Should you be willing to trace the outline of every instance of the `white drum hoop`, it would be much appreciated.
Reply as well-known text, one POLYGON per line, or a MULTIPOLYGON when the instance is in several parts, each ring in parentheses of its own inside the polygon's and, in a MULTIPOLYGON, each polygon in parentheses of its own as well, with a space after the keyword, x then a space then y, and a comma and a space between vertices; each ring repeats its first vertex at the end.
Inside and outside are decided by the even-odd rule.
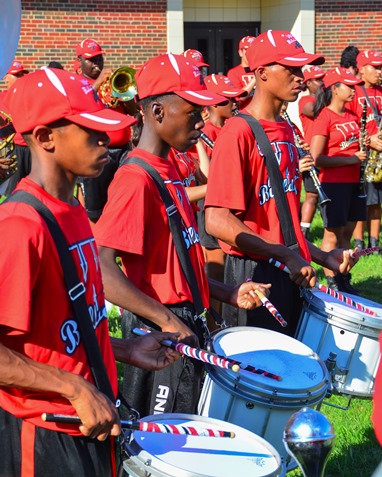
POLYGON ((136 431, 131 432, 129 440, 125 444, 125 452, 127 456, 123 463, 124 470, 132 477, 229 477, 243 470, 244 474, 253 477, 285 477, 285 470, 278 453, 271 444, 255 434, 236 425, 215 419, 195 415, 168 413, 143 417, 142 421, 191 426, 198 428, 211 428, 235 432, 235 438, 222 438, 153 433, 136 431))

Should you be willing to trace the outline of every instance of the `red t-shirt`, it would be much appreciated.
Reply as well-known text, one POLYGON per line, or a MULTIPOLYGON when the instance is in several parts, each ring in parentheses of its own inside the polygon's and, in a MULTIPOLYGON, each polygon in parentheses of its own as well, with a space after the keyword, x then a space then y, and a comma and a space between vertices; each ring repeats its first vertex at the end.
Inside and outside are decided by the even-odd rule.
MULTIPOLYGON (((52 238, 44 221, 34 209, 24 203, 5 203, 0 206, 0 232, 2 239, 2 251, 0 255, 1 282, 0 291, 0 322, 1 344, 35 361, 51 365, 93 381, 85 350, 81 341, 77 323, 73 318, 73 313, 65 284, 57 250, 52 238)), ((117 377, 115 360, 110 342, 102 281, 96 244, 90 228, 86 213, 82 206, 72 206, 51 196, 28 178, 21 180, 17 188, 30 192, 43 202, 54 214, 65 235, 80 278, 86 288, 86 300, 114 392, 117 393, 117 377)), ((14 415, 25 419, 40 427, 67 432, 73 435, 81 435, 77 426, 59 426, 41 420, 41 413, 75 414, 74 409, 68 401, 58 395, 9 387, 0 387, 0 406, 14 415)))
POLYGON ((196 168, 195 159, 187 152, 180 152, 171 147, 168 155, 168 159, 171 160, 175 167, 179 176, 181 179, 185 187, 191 187, 196 185, 196 178, 195 176, 196 172, 196 168))
MULTIPOLYGON (((373 404, 372 420, 376 436, 380 444, 382 445, 382 361, 380 361, 376 376, 374 385, 373 404)), ((382 354, 382 332, 379 337, 380 350, 382 354)))
MULTIPOLYGON (((354 155, 359 149, 359 138, 360 132, 359 125, 359 121, 356 115, 346 108, 343 116, 336 113, 325 106, 313 123, 312 136, 317 135, 321 135, 327 138, 326 146, 321 155, 330 156, 341 156, 349 157, 354 155)), ((360 163, 330 168, 321 167, 319 177, 321 182, 336 183, 355 183, 359 182, 360 172, 360 163)))
MULTIPOLYGON (((214 142, 220 133, 222 129, 215 125, 210 122, 212 121, 207 121, 204 127, 203 128, 203 132, 214 142)), ((206 144, 205 143, 205 148, 208 155, 211 159, 212 153, 212 149, 206 144)))
MULTIPOLYGON (((101 216, 94 229, 97 244, 120 251, 120 255, 124 272, 135 285, 146 294, 164 304, 177 304, 187 301, 192 301, 192 296, 180 264, 169 227, 165 207, 156 185, 146 171, 138 165, 126 164, 119 168, 108 190, 108 201, 101 216), (138 268, 134 255, 140 256, 140 266, 138 268)), ((204 260, 193 212, 183 185, 172 162, 137 148, 128 155, 132 157, 138 157, 146 161, 156 169, 164 180, 181 216, 184 236, 205 307, 209 306, 208 282, 204 270, 204 260)))
MULTIPOLYGON (((216 140, 211 163, 207 192, 205 202, 205 207, 211 206, 227 208, 254 232, 265 238, 284 244, 275 201, 263 157, 259 151, 251 129, 247 122, 239 117, 233 117, 228 120, 216 140)), ((299 217, 301 180, 299 170, 297 150, 294 144, 292 131, 290 127, 285 121, 275 122, 260 120, 262 125, 270 140, 280 165, 280 171, 284 181, 284 188, 301 254, 303 258, 310 262, 311 258, 308 249, 307 243, 301 231, 299 217)), ((256 260, 265 258, 255 254, 244 253, 238 249, 220 241, 221 248, 228 254, 240 256, 248 255, 256 260)))
POLYGON ((365 89, 367 94, 367 97, 362 87, 357 85, 355 88, 356 93, 353 101, 349 104, 349 108, 356 114, 358 118, 362 118, 363 109, 363 105, 366 98, 367 101, 367 131, 370 136, 377 133, 379 121, 382 117, 382 87, 376 85, 365 89), (376 121, 374 112, 378 115, 377 119, 376 121))
POLYGON ((305 95, 300 98, 298 103, 299 115, 301 122, 304 134, 304 138, 307 143, 310 144, 314 119, 304 115, 302 111, 307 103, 315 102, 316 100, 315 95, 305 95))

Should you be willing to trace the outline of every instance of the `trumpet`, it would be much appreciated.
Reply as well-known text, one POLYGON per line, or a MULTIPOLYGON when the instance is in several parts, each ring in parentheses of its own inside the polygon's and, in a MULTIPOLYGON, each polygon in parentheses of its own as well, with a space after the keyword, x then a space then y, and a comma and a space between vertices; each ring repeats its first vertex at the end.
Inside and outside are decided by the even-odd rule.
POLYGON ((100 85, 98 92, 99 97, 105 105, 111 108, 115 108, 118 104, 119 100, 125 102, 132 100, 137 93, 137 87, 135 77, 136 70, 127 66, 123 66, 114 71, 111 76, 100 85))
MULTIPOLYGON (((315 168, 313 166, 309 169, 309 173, 313 181, 315 187, 317 191, 319 198, 319 204, 321 207, 331 202, 331 200, 325 193, 320 182, 315 168)), ((284 118, 291 128, 293 133, 294 142, 298 152, 299 158, 301 159, 310 153, 304 150, 301 146, 301 139, 299 135, 298 135, 288 114, 285 110, 281 114, 283 118, 284 118)))

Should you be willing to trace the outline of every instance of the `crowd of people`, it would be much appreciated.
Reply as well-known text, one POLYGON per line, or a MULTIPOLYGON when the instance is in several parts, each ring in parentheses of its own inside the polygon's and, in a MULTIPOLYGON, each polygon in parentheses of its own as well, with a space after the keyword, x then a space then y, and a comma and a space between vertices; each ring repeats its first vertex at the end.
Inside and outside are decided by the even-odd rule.
MULTIPOLYGON (((142 416, 166 412, 196 413, 203 370, 201 364, 178 354, 161 343, 167 339, 204 347, 212 330, 221 326, 259 326, 295 336, 303 303, 299 289, 314 287, 317 277, 312 261, 324 267, 329 287, 357 294, 350 282, 350 271, 355 262, 351 255, 351 237, 359 248, 365 247, 364 234, 367 229, 369 245, 378 248, 382 195, 381 184, 362 180, 369 150, 382 151, 378 125, 382 115, 381 56, 373 51, 358 51, 353 63, 323 71, 324 57, 306 52, 292 34, 279 30, 269 30, 256 37, 245 36, 239 43, 240 64, 226 73, 205 75, 208 66, 200 52, 190 49, 179 55, 169 53, 149 59, 137 72, 121 72, 123 86, 134 87, 134 95, 116 95, 109 82, 113 71, 104 64, 105 51, 95 40, 87 38, 77 44, 74 71, 66 71, 57 61, 31 73, 15 60, 5 78, 9 89, 0 95, 0 109, 12 118, 6 129, 14 136, 17 171, 8 178, 9 157, 0 159, 0 182, 8 199, 0 207, 0 228, 4 241, 0 258, 2 307, 0 314, 0 436, 4 457, 0 462, 0 475, 113 475, 115 471, 115 438, 120 432, 115 361, 124 362, 123 397, 142 416), (321 249, 309 242, 309 232, 317 204, 317 192, 309 171, 317 166, 322 187, 332 202, 320 208, 325 225, 321 249), (77 286, 69 288, 60 256, 60 246, 47 225, 56 220, 75 264, 77 286), (109 337, 105 299, 121 309, 122 339, 109 337), (298 100, 303 132, 298 145, 291 125, 281 115, 289 103, 298 100), (260 295, 268 296, 288 324, 282 329, 261 304, 260 295), (43 413, 79 415, 81 425, 43 421, 43 413), (95 338, 101 365, 95 365, 88 343, 95 338), (79 320, 75 311, 78 300, 85 300, 86 316, 79 320), (272 257, 289 267, 289 276, 268 262, 272 257), (150 330, 147 336, 134 337, 133 328, 150 330), (85 332, 81 321, 92 321, 91 333, 85 332), (307 197, 301 208, 301 193, 303 180, 307 197), (45 218, 44 206, 52 216, 45 218), (20 290, 21 297, 8 290, 20 290), (264 153, 269 144, 272 154, 264 153)), ((130 414, 129 406, 119 414, 130 414)))

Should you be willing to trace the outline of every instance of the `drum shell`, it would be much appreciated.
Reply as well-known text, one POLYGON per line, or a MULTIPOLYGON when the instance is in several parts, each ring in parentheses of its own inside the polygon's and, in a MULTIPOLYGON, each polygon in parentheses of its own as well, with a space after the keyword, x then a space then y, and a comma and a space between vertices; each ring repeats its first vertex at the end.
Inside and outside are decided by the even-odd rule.
POLYGON ((308 292, 306 296, 297 333, 297 339, 303 342, 313 349, 324 361, 328 358, 330 353, 334 352, 337 356, 336 360, 337 368, 333 373, 332 379, 334 390, 341 394, 363 397, 372 397, 374 388, 374 381, 380 358, 378 338, 382 328, 382 306, 369 300, 348 294, 344 294, 376 312, 378 316, 374 317, 350 307, 321 292, 308 292))
POLYGON ((320 405, 326 394, 329 382, 329 376, 325 365, 317 355, 305 345, 298 342, 294 339, 273 331, 251 327, 234 327, 219 332, 213 336, 211 346, 212 350, 219 354, 223 354, 243 362, 238 352, 232 353, 215 346, 225 338, 229 340, 229 333, 239 333, 244 350, 247 345, 243 344, 245 340, 254 338, 252 347, 253 353, 253 360, 249 358, 249 364, 283 376, 279 369, 270 369, 269 363, 260 361, 256 358, 257 346, 265 348, 269 345, 269 353, 288 361, 289 351, 277 348, 271 349, 280 343, 286 345, 286 349, 299 348, 302 354, 296 354, 295 358, 313 377, 309 387, 294 385, 293 373, 299 374, 305 370, 298 370, 288 369, 290 377, 280 382, 261 375, 242 371, 236 373, 211 366, 207 366, 207 375, 204 382, 198 409, 199 414, 234 423, 259 435, 272 444, 286 462, 290 462, 291 458, 285 448, 282 440, 285 424, 293 413, 305 406, 312 407, 320 405), (256 343, 257 338, 260 343, 256 343))
POLYGON ((153 421, 165 424, 179 424, 185 426, 195 426, 233 431, 236 435, 235 439, 185 436, 162 435, 154 433, 132 432, 125 446, 126 459, 123 464, 124 470, 132 477, 230 477, 245 466, 245 474, 254 477, 285 477, 285 471, 278 453, 269 443, 252 433, 235 425, 217 420, 199 416, 173 413, 175 414, 160 414, 144 417, 143 421, 153 421), (170 456, 173 451, 180 451, 178 458, 170 456), (153 452, 153 448, 157 448, 157 452, 153 452), (232 452, 232 461, 229 453, 232 452), (248 454, 249 448, 252 455, 248 454))

